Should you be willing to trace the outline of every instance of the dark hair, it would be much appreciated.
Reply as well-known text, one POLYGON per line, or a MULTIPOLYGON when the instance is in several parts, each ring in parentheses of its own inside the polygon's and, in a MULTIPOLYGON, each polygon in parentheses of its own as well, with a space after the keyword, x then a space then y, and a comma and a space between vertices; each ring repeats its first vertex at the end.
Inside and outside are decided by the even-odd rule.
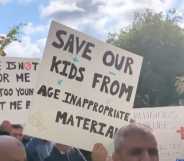
POLYGON ((5 131, 0 129, 0 135, 10 135, 9 132, 5 131))
POLYGON ((23 129, 23 126, 19 124, 12 124, 12 128, 18 129, 20 129, 18 128, 23 129))

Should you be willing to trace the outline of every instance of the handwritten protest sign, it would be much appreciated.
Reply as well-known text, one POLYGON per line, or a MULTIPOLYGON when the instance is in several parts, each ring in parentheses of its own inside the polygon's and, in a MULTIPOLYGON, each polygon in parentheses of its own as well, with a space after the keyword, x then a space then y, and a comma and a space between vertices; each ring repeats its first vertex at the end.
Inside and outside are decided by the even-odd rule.
POLYGON ((184 118, 183 120, 184 112, 184 107, 179 106, 177 107, 164 107, 148 108, 144 108, 134 109, 133 115, 132 115, 134 119, 138 122, 143 123, 152 127, 158 142, 160 160, 163 161, 180 161, 184 160, 184 150, 183 152, 184 146, 184 118))
POLYGON ((39 59, 30 59, 16 58, 4 57, 0 57, 0 123, 4 120, 8 120, 12 122, 13 123, 19 123, 24 124, 27 118, 27 115, 30 109, 31 105, 31 99, 33 95, 34 91, 35 84, 36 78, 36 71, 38 67, 39 63, 39 59))
POLYGON ((94 143, 101 142, 107 145, 111 142, 113 136, 119 127, 128 123, 130 116, 130 110, 133 105, 138 80, 142 63, 142 57, 94 39, 79 32, 69 28, 56 22, 52 22, 50 29, 42 63, 39 71, 35 97, 34 98, 34 105, 26 130, 28 134, 81 148, 84 149, 91 150, 94 143))

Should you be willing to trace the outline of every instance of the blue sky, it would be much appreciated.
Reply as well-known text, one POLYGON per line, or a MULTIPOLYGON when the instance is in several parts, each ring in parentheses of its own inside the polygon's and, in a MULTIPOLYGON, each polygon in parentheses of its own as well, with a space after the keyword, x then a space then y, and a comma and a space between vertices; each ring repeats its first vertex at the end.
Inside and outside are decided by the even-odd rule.
MULTIPOLYGON (((184 0, 0 0, 0 35, 5 35, 12 27, 21 23, 26 23, 22 30, 22 42, 14 42, 9 45, 6 49, 8 56, 29 57, 33 57, 40 58, 42 57, 46 39, 48 32, 50 21, 54 19, 66 25, 85 33, 98 39, 105 40, 108 33, 111 32, 118 32, 120 28, 128 26, 132 22, 133 16, 134 11, 141 11, 146 8, 150 8, 156 12, 160 12, 161 11, 166 12, 170 9, 175 8, 179 11, 184 11, 184 0)), ((184 26, 183 24, 180 25, 184 26)))

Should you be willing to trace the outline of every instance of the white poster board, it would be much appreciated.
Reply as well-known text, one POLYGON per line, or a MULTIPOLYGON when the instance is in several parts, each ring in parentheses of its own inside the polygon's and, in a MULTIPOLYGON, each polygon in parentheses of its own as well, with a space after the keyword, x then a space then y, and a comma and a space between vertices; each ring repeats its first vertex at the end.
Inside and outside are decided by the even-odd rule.
POLYGON ((36 80, 36 71, 39 65, 39 60, 37 59, 12 58, 9 57, 0 57, 0 123, 4 120, 8 120, 12 122, 13 123, 25 124, 27 117, 31 107, 31 101, 34 91, 35 84, 36 80))
POLYGON ((136 122, 142 123, 150 126, 153 130, 158 142, 160 161, 183 161, 184 159, 184 116, 184 107, 180 106, 176 107, 166 107, 146 108, 142 108, 134 109, 133 111, 133 115, 132 115, 136 122))
POLYGON ((25 130, 27 134, 77 147, 84 149, 91 150, 94 143, 101 142, 108 146, 111 142, 114 134, 118 128, 128 123, 130 115, 129 111, 133 105, 135 95, 142 62, 142 57, 94 39, 79 32, 56 22, 52 22, 48 37, 43 59, 40 68, 38 75, 38 80, 36 89, 37 93, 34 98, 34 102, 29 121, 25 130))

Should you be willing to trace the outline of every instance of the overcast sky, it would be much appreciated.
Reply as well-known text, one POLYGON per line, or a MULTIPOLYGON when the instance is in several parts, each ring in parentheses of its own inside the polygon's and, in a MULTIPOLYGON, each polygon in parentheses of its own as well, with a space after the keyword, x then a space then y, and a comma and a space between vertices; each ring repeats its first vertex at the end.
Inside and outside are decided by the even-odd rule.
POLYGON ((12 27, 21 23, 26 23, 23 29, 22 42, 14 42, 5 49, 9 56, 30 57, 34 57, 38 58, 42 57, 46 39, 48 32, 49 27, 51 20, 55 19, 61 23, 78 30, 98 39, 105 41, 108 32, 118 32, 120 28, 128 26, 132 22, 133 16, 135 11, 141 11, 146 8, 150 8, 156 12, 160 12, 161 11, 165 13, 170 9, 174 8, 180 11, 184 10, 184 0, 0 0, 0 35, 5 35, 12 27))

